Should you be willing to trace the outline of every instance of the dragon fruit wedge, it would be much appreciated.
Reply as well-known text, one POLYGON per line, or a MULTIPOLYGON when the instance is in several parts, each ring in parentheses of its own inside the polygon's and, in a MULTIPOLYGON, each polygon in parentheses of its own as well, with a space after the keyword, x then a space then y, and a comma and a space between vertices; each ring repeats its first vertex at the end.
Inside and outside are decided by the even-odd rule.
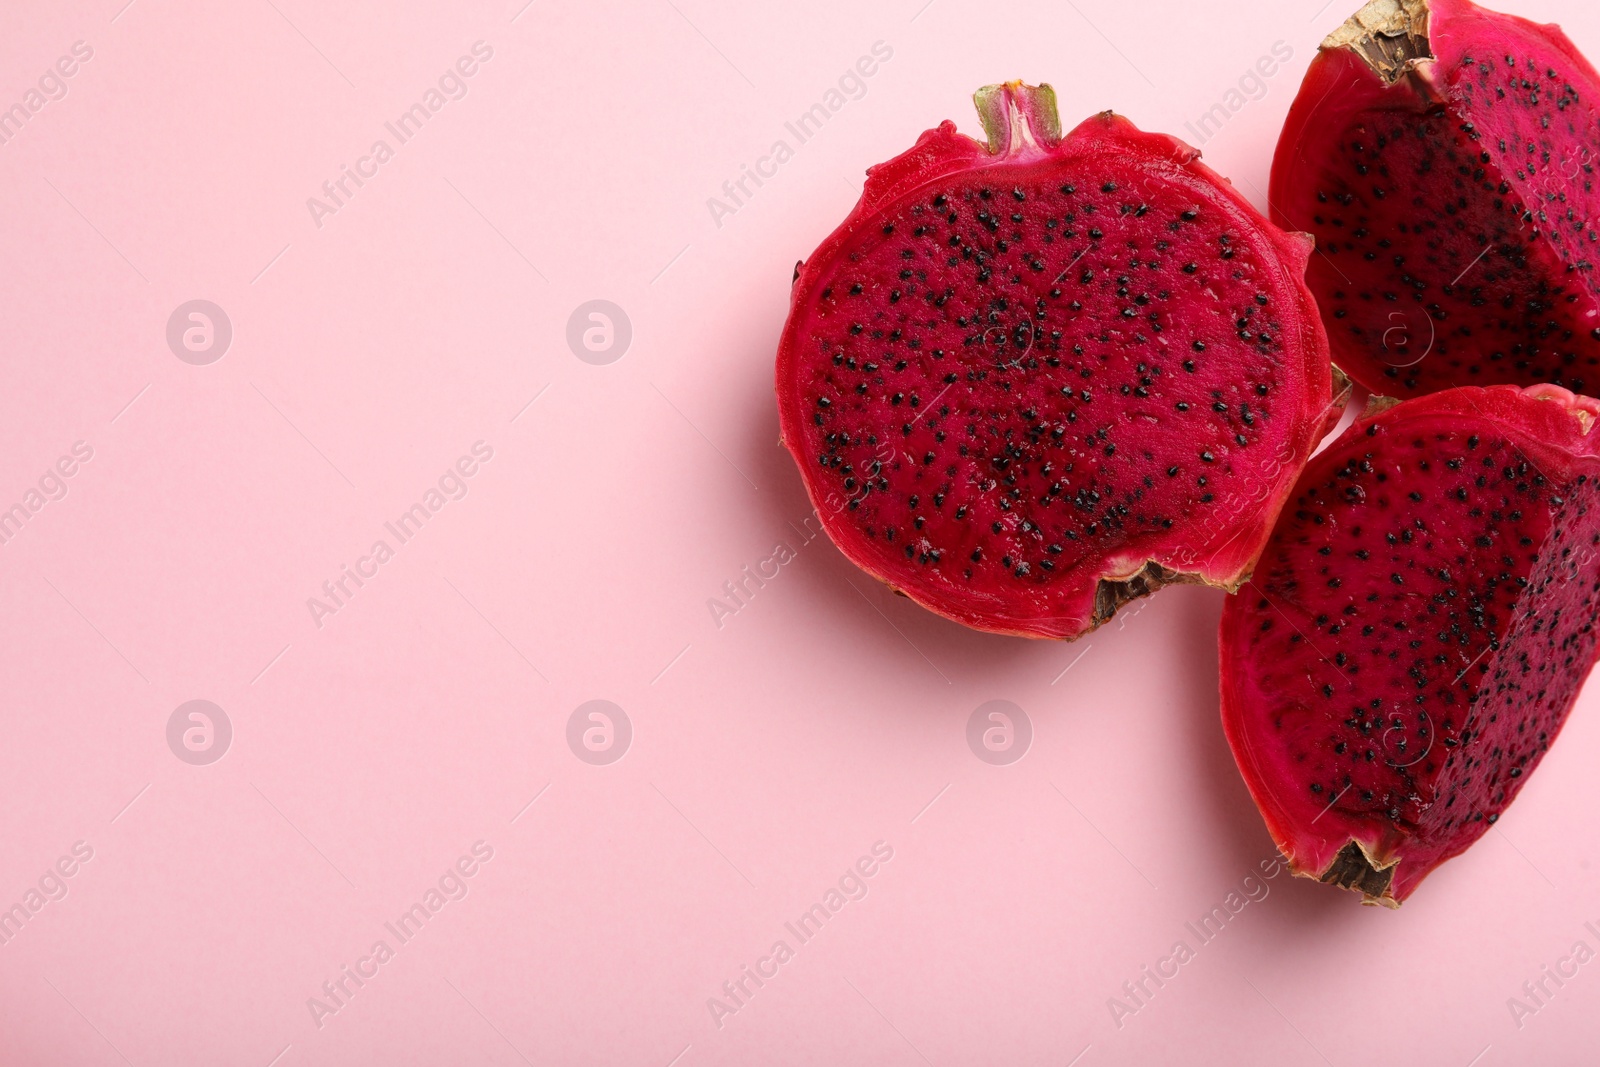
POLYGON ((1324 41, 1302 84, 1279 141, 1269 187, 1275 223, 1315 234, 1318 250, 1306 274, 1323 310, 1336 364, 1373 393, 1405 398, 1459 385, 1556 383, 1578 392, 1600 392, 1600 191, 1600 77, 1559 28, 1485 10, 1466 0, 1373 0, 1324 41))
POLYGON ((1404 402, 1379 401, 1305 468, 1252 578, 1224 607, 1220 631, 1223 723, 1233 753, 1273 838, 1295 873, 1358 891, 1366 902, 1398 906, 1435 867, 1466 849, 1496 822, 1554 741, 1595 658, 1600 592, 1600 403, 1555 386, 1457 387, 1404 402))
POLYGON ((1293 481, 1339 409, 1322 324, 1303 276, 1312 241, 1274 228, 1181 142, 1103 112, 1062 137, 1051 88, 1010 82, 975 93, 988 144, 958 134, 950 121, 923 134, 911 150, 870 170, 860 203, 794 276, 791 310, 777 355, 776 386, 782 433, 824 526, 844 554, 864 570, 934 611, 981 630, 1071 639, 1106 621, 1121 603, 1172 582, 1201 582, 1232 589, 1250 572, 1293 481))

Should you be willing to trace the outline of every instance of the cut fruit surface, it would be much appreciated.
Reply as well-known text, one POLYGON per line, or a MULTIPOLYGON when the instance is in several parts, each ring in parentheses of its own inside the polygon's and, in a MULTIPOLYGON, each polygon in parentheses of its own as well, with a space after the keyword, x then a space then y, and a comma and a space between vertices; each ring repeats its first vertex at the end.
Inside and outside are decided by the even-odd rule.
POLYGON ((1466 0, 1373 0, 1324 41, 1300 88, 1277 147, 1269 190, 1276 223, 1315 234, 1318 248, 1307 273, 1323 309, 1335 363, 1372 392, 1404 398, 1458 385, 1557 383, 1578 392, 1600 392, 1600 262, 1600 77, 1560 30, 1480 8, 1466 0))
POLYGON ((1600 433, 1593 428, 1600 403, 1552 386, 1453 389, 1384 408, 1361 419, 1309 463, 1252 578, 1224 608, 1221 626, 1222 712, 1229 744, 1270 832, 1296 873, 1361 891, 1367 902, 1398 905, 1433 868, 1463 851, 1500 817, 1555 739, 1596 656, 1595 618, 1600 606, 1600 433))
POLYGON ((1061 138, 1051 89, 1012 83, 975 94, 989 144, 964 137, 947 121, 904 154, 870 170, 862 199, 849 217, 799 269, 776 363, 781 430, 828 534, 855 564, 933 610, 980 629, 1042 637, 1075 637, 1105 621, 1122 602, 1178 580, 1234 587, 1247 574, 1299 469, 1340 409, 1320 319, 1302 277, 1311 241, 1272 226, 1182 143, 1105 112, 1061 138))

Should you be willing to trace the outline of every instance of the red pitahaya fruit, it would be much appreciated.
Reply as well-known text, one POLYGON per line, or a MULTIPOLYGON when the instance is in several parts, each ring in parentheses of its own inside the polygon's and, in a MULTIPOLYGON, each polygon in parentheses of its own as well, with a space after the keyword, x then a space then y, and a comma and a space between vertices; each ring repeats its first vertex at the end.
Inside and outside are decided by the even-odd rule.
POLYGON ((1404 398, 1456 385, 1557 383, 1578 391, 1600 392, 1600 186, 1600 77, 1560 29, 1481 9, 1467 0, 1373 0, 1324 41, 1301 86, 1277 146, 1269 197, 1277 224, 1314 233, 1319 247, 1307 275, 1324 313, 1336 364, 1372 392, 1404 398))
POLYGON ((1593 427, 1600 403, 1549 385, 1455 388, 1385 408, 1381 400, 1305 468, 1254 576, 1224 607, 1221 626, 1222 721, 1235 757, 1272 836, 1296 873, 1360 891, 1367 902, 1398 906, 1429 872, 1483 835, 1512 801, 1560 730, 1596 655, 1595 620, 1600 601, 1600 434, 1593 427))
POLYGON ((781 429, 823 524, 842 551, 861 568, 938 613, 980 629, 1039 637, 1073 638, 1106 621, 1121 603, 1173 581, 1203 582, 1231 589, 1250 571, 1293 479, 1337 412, 1323 328, 1302 277, 1311 240, 1278 231, 1179 140, 1142 131, 1107 111, 1062 138, 1051 87, 1011 83, 975 93, 989 144, 959 135, 950 121, 924 134, 910 151, 869 170, 863 197, 847 219, 796 272, 776 373, 781 429))

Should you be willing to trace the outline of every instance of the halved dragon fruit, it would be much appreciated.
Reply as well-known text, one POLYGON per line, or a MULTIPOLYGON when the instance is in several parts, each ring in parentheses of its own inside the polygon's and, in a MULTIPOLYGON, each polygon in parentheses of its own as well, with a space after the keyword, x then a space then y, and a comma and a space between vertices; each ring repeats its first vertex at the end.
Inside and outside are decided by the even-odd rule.
POLYGON ((1247 575, 1298 472, 1344 401, 1334 397, 1325 336, 1303 275, 1311 241, 1274 228, 1185 145, 1106 112, 1061 138, 1052 89, 1011 83, 974 94, 989 144, 960 135, 949 121, 923 134, 913 149, 871 170, 857 208, 797 271, 776 372, 781 428, 825 529, 854 563, 932 610, 979 629, 1041 637, 1073 638, 1102 623, 1125 601, 1177 580, 1234 588, 1247 575))
POLYGON ((1269 186, 1274 222, 1315 234, 1319 247, 1307 275, 1323 309, 1336 364, 1372 392, 1404 398, 1456 385, 1557 383, 1579 392, 1600 392, 1600 189, 1600 76, 1559 29, 1480 9, 1468 0, 1373 0, 1324 41, 1302 84, 1279 141, 1269 186))
POLYGON ((1362 892, 1366 902, 1398 906, 1436 866, 1466 849, 1497 821, 1552 744, 1596 658, 1596 618, 1600 596, 1600 402, 1549 386, 1452 389, 1385 408, 1381 401, 1306 467, 1252 579, 1224 607, 1221 628, 1222 719, 1233 753, 1273 838, 1295 872, 1362 892))

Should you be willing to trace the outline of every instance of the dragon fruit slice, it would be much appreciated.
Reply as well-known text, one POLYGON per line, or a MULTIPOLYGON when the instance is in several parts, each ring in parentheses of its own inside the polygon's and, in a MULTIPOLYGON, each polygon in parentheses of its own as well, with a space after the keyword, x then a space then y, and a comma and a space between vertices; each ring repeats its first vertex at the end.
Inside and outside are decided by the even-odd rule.
POLYGON ((855 564, 936 612, 982 630, 1071 639, 1102 623, 1125 601, 1177 580, 1235 588, 1255 561, 1294 478, 1340 408, 1319 316, 1302 278, 1311 240, 1278 231, 1181 143, 1106 112, 1061 138, 1052 89, 1011 83, 975 93, 989 144, 960 135, 948 120, 895 159, 871 169, 857 208, 797 272, 777 359, 777 395, 782 431, 825 529, 855 564))
POLYGON ((1315 234, 1319 248, 1307 277, 1322 306, 1336 364, 1372 392, 1404 398, 1456 385, 1557 383, 1577 391, 1600 392, 1600 186, 1600 77, 1559 29, 1484 10, 1465 0, 1373 0, 1324 41, 1301 86, 1278 144, 1269 187, 1274 222, 1315 234))
POLYGON ((1596 658, 1595 621, 1600 599, 1600 433, 1592 429, 1600 403, 1554 386, 1458 387, 1368 413, 1306 467, 1251 581, 1225 605, 1221 625, 1222 719, 1233 753, 1272 836, 1296 873, 1360 891, 1367 902, 1398 906, 1433 868, 1465 850, 1501 816, 1554 740, 1596 658))

